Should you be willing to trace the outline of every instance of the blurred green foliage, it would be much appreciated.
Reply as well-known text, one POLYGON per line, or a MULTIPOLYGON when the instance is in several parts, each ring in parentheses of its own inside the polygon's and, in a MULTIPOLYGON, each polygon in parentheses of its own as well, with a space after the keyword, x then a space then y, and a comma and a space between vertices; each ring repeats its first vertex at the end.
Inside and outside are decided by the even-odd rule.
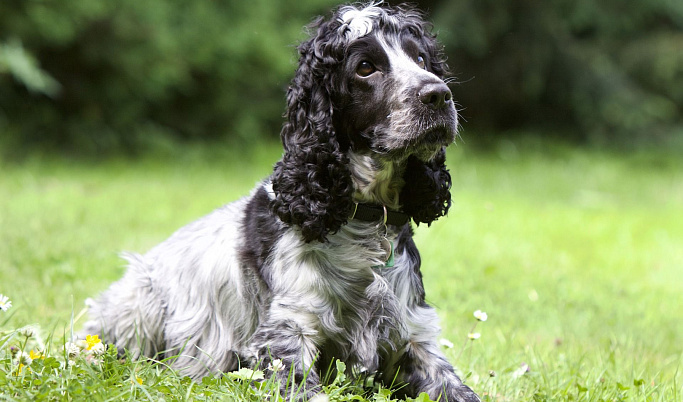
MULTIPOLYGON (((213 140, 236 138, 245 141, 278 134, 284 108, 284 91, 295 68, 295 44, 305 36, 302 26, 337 3, 332 0, 304 0, 290 3, 271 0, 238 1, 120 0, 1 0, 0 5, 0 140, 8 147, 74 149, 84 152, 143 149, 169 138, 213 140)), ((676 0, 599 1, 585 0, 435 0, 417 2, 428 11, 448 52, 452 71, 461 83, 453 87, 468 126, 504 130, 551 126, 579 140, 607 143, 655 142, 681 132, 683 109, 683 2, 676 0)))
POLYGON ((165 137, 218 139, 233 135, 249 140, 269 132, 279 133, 284 102, 283 93, 294 67, 294 45, 303 35, 302 26, 331 6, 330 1, 310 0, 289 4, 265 0, 239 1, 119 0, 110 2, 98 0, 3 0, 0 4, 0 55, 0 103, 0 133, 16 145, 76 148, 82 151, 132 150, 165 137), (17 72, 17 59, 27 68, 17 72), (43 80, 53 85, 40 85, 43 80))
POLYGON ((495 129, 525 128, 531 126, 568 128, 568 135, 580 140, 601 143, 635 145, 645 142, 658 142, 681 132, 683 109, 683 0, 635 0, 626 2, 619 0, 475 0, 447 1, 433 1, 434 20, 449 51, 454 71, 463 83, 456 91, 466 118, 476 124, 486 124, 495 129))

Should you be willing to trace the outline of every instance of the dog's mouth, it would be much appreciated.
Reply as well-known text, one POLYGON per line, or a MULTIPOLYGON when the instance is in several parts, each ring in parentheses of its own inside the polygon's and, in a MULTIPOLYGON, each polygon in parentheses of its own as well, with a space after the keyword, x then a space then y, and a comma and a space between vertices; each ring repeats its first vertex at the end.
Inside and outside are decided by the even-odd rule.
POLYGON ((431 159, 436 152, 454 142, 457 135, 457 130, 454 125, 444 124, 436 124, 428 127, 409 136, 400 139, 394 138, 391 144, 376 143, 372 148, 375 152, 395 161, 403 160, 412 155, 425 162, 431 159))
POLYGON ((442 148, 454 142, 457 136, 457 118, 455 113, 441 113, 435 116, 434 113, 426 116, 407 112, 402 116, 398 117, 392 114, 386 123, 374 126, 360 135, 367 140, 368 149, 387 159, 399 162, 412 155, 423 161, 428 161, 442 148))
POLYGON ((457 135, 457 131, 452 125, 436 125, 426 129, 415 136, 411 142, 405 149, 404 153, 416 156, 419 159, 426 161, 431 159, 436 152, 454 142, 457 135))
POLYGON ((436 125, 438 126, 431 127, 425 130, 416 136, 417 141, 417 145, 421 144, 438 146, 436 147, 446 146, 454 141, 456 136, 456 130, 452 126, 444 125, 436 125))

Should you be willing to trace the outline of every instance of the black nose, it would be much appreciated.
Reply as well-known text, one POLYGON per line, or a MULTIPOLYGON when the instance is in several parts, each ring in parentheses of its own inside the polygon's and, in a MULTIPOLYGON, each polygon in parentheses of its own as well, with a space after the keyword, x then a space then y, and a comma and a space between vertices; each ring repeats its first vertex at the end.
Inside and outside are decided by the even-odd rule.
POLYGON ((430 83, 423 86, 418 93, 418 97, 422 103, 436 109, 443 108, 452 98, 451 91, 445 83, 440 82, 438 83, 430 83))

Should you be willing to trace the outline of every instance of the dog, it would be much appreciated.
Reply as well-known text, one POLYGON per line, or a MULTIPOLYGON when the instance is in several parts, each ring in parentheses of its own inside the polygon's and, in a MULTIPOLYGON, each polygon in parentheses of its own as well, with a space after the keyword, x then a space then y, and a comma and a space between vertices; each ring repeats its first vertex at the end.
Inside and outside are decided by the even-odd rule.
POLYGON ((213 373, 232 371, 243 365, 260 368, 279 379, 287 396, 286 382, 306 389, 295 398, 310 399, 321 391, 321 380, 335 358, 345 362, 349 377, 371 372, 383 384, 405 384, 396 393, 413 397, 424 391, 433 399, 467 402, 480 400, 460 379, 437 345, 438 315, 425 301, 420 255, 414 241, 411 221, 428 225, 446 214, 451 204, 451 177, 445 165, 445 149, 458 136, 458 116, 451 91, 444 80, 448 70, 442 50, 420 12, 409 6, 366 5, 338 7, 329 19, 319 18, 309 26, 310 37, 297 47, 300 56, 297 71, 287 91, 287 107, 281 135, 284 151, 271 176, 258 184, 249 196, 227 205, 186 226, 144 255, 127 254, 128 272, 88 306, 91 319, 83 329, 135 357, 176 356, 172 366, 196 380, 213 373), (276 360, 285 370, 270 370, 276 360))

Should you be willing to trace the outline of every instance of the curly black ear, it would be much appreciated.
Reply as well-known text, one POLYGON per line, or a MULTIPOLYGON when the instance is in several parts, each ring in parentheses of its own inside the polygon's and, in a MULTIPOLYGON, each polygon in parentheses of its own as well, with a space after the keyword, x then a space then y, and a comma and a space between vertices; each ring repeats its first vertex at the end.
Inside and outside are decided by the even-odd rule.
POLYGON ((352 211, 352 200, 353 184, 348 167, 348 159, 340 148, 333 125, 332 117, 334 105, 331 98, 337 84, 336 75, 343 57, 343 49, 336 31, 330 25, 319 20, 312 25, 318 33, 298 47, 300 55, 299 66, 287 94, 287 109, 285 116, 287 120, 282 129, 281 136, 285 152, 281 161, 276 164, 271 180, 275 197, 271 204, 271 209, 285 224, 298 226, 306 242, 316 241, 325 242, 327 234, 336 232, 347 220, 352 211))
POLYGON ((404 175, 405 184, 399 196, 403 211, 411 216, 416 223, 425 223, 429 224, 440 217, 446 215, 451 205, 451 176, 445 165, 445 146, 429 162, 425 163, 413 156, 409 157, 404 175))

